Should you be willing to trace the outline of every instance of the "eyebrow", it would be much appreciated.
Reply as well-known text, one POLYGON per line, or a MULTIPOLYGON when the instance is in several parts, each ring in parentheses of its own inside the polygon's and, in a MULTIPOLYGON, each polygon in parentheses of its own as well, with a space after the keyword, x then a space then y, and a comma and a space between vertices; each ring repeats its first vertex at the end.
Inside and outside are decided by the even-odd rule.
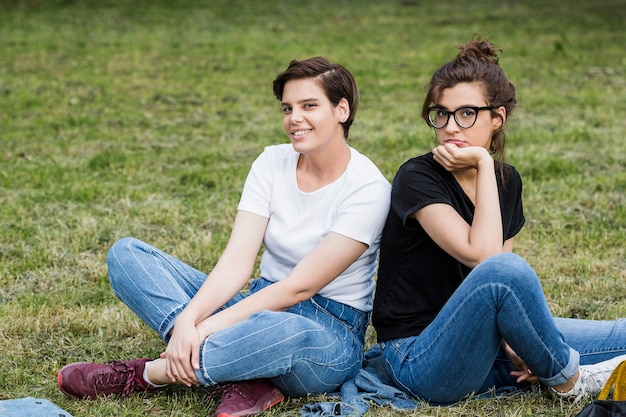
MULTIPOLYGON (((309 102, 316 101, 320 101, 320 99, 318 98, 307 98, 298 101, 297 104, 309 102)), ((290 103, 286 102, 282 101, 284 102, 281 102, 281 105, 290 105, 290 103)))
MULTIPOLYGON (((487 104, 485 105, 467 104, 464 104, 457 107, 456 110, 463 108, 470 108, 479 107, 488 106, 487 104)), ((431 107, 434 107, 441 108, 447 110, 451 110, 447 107, 439 104, 436 104, 431 107)))

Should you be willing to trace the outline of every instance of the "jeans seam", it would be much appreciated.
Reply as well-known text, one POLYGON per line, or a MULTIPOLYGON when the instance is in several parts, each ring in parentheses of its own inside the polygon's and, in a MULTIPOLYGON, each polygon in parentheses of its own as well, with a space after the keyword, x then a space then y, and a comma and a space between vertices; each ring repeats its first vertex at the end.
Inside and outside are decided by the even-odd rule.
POLYGON ((187 304, 181 304, 173 310, 167 315, 165 317, 159 327, 159 333, 164 341, 169 341, 169 335, 167 334, 173 326, 172 324, 181 312, 183 311, 187 304))

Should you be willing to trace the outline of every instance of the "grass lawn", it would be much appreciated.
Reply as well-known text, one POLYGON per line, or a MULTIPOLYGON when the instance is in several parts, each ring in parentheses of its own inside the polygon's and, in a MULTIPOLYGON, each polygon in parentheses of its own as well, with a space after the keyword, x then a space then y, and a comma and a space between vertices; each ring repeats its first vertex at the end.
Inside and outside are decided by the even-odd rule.
MULTIPOLYGON (((470 39, 476 33, 483 34, 503 49, 500 63, 516 86, 520 106, 509 122, 507 161, 517 167, 524 181, 524 206, 527 224, 516 240, 516 252, 528 259, 541 278, 554 315, 602 320, 626 316, 626 117, 626 0, 481 1, 351 0, 305 2, 220 0, 206 1, 176 0, 0 0, 0 318, 0 399, 31 397, 48 398, 75 416, 212 416, 213 404, 201 404, 204 391, 172 387, 159 394, 122 400, 68 401, 56 387, 56 371, 67 362, 157 356, 165 345, 115 297, 106 277, 105 253, 114 241, 128 235, 139 237, 208 272, 224 248, 248 167, 265 145, 285 142, 279 106, 272 94, 271 81, 292 60, 322 55, 351 69, 362 93, 359 110, 349 143, 370 157, 390 180, 403 160, 431 150, 436 138, 418 116, 429 74, 456 54, 455 46, 470 39)), ((584 404, 562 404, 542 391, 533 395, 503 400, 472 401, 447 408, 424 407, 406 416, 575 416, 584 404)), ((298 415, 300 405, 325 399, 315 397, 285 402, 265 415, 298 415)), ((376 407, 369 414, 380 416, 397 415, 391 409, 376 407)))

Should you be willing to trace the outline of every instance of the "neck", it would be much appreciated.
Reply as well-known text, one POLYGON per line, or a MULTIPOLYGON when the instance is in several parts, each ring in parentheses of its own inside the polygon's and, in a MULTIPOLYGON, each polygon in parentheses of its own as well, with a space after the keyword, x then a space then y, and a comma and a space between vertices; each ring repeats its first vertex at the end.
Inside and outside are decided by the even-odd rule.
POLYGON ((310 154, 300 154, 297 166, 296 173, 299 188, 303 191, 308 192, 314 191, 333 182, 343 174, 351 158, 351 151, 345 141, 338 146, 333 147, 322 153, 310 154))

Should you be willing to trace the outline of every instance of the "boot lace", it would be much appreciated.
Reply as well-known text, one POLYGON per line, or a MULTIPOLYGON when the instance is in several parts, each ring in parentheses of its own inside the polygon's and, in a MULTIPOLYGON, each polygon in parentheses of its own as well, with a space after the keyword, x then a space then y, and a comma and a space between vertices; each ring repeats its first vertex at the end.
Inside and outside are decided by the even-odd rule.
POLYGON ((95 377, 96 386, 104 388, 109 387, 113 387, 124 386, 122 393, 125 396, 129 397, 133 394, 135 386, 134 382, 135 378, 135 367, 120 361, 113 361, 109 362, 114 372, 109 371, 97 374, 95 377))

